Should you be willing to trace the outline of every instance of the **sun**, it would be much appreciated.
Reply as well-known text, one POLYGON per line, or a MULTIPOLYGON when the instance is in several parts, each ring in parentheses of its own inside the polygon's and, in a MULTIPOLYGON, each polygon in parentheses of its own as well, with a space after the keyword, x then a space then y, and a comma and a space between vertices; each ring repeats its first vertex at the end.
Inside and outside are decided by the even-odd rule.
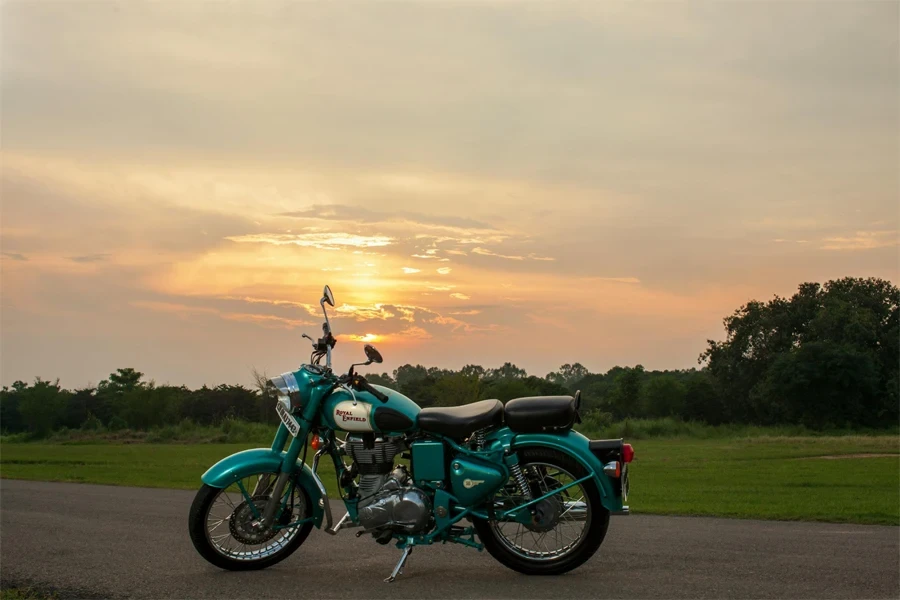
POLYGON ((375 334, 369 333, 364 334, 366 335, 358 336, 354 336, 355 341, 357 341, 369 343, 374 342, 379 340, 379 336, 375 334))

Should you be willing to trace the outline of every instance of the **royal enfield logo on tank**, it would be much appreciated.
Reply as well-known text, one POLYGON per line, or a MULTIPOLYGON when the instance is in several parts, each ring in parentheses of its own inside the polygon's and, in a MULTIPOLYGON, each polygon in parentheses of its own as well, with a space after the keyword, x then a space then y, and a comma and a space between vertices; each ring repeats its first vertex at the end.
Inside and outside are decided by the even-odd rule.
POLYGON ((373 405, 363 402, 357 402, 349 401, 337 404, 334 409, 334 419, 336 426, 340 429, 348 431, 373 431, 369 416, 373 405))

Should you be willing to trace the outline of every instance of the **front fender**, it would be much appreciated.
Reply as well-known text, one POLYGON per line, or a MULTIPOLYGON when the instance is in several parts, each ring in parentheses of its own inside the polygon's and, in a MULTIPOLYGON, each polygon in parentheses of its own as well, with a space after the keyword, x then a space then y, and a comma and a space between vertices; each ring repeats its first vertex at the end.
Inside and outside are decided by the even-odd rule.
MULTIPOLYGON (((221 460, 206 471, 201 478, 204 484, 217 488, 225 488, 243 477, 259 473, 279 473, 285 456, 285 452, 277 452, 267 448, 257 448, 236 453, 221 460)), ((293 473, 294 480, 307 494, 311 502, 313 522, 316 526, 321 528, 328 501, 327 494, 322 483, 309 467, 297 460, 293 473)))
POLYGON ((603 464, 589 449, 589 438, 574 430, 563 433, 541 433, 515 434, 510 432, 509 444, 512 449, 519 449, 531 446, 551 448, 571 456, 594 475, 594 479, 601 493, 601 502, 606 509, 614 513, 621 512, 623 508, 622 498, 616 494, 609 478, 603 471, 603 464))

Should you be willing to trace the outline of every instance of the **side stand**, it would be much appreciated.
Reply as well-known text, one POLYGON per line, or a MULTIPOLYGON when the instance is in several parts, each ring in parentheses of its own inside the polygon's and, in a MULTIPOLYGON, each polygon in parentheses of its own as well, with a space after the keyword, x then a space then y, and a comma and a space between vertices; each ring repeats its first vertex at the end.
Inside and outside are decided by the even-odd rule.
POLYGON ((398 575, 402 574, 402 570, 408 558, 412 551, 413 547, 411 546, 406 546, 404 549, 400 559, 396 566, 389 577, 384 580, 385 582, 390 583, 396 580, 398 575))

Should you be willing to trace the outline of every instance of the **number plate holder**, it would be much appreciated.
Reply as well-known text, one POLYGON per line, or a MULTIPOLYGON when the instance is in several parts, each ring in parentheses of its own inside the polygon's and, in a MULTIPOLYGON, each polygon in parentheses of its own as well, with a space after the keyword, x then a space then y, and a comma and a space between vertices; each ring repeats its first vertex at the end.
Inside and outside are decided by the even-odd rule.
POLYGON ((301 428, 299 423, 296 419, 288 410, 281 401, 276 401, 276 411, 280 419, 292 436, 296 438, 299 434, 301 428))

